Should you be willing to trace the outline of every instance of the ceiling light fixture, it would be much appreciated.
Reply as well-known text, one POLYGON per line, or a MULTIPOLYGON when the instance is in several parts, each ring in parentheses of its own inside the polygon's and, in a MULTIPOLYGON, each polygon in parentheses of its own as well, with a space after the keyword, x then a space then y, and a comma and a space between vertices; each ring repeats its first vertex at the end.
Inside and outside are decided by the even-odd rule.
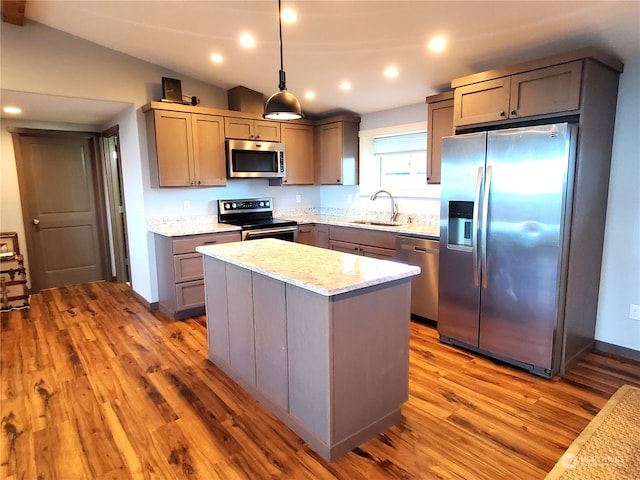
POLYGON ((391 66, 384 70, 384 75, 389 78, 394 78, 398 76, 399 75, 399 71, 398 70, 395 66, 391 66))
POLYGON ((344 81, 340 83, 340 89, 347 91, 351 89, 351 85, 350 82, 346 81, 344 81))
POLYGON ((19 114, 23 111, 18 107, 8 106, 3 108, 3 111, 8 114, 19 114))
POLYGON ((251 48, 255 46, 255 40, 253 36, 249 33, 245 33, 241 35, 240 39, 240 43, 243 47, 247 48, 251 48))
POLYGON ((445 49, 447 43, 446 39, 442 36, 435 36, 429 43, 429 48, 433 51, 439 52, 445 49))
POLYGON ((212 62, 217 63, 221 63, 223 60, 223 56, 217 53, 213 53, 210 58, 212 62))
POLYGON ((297 15, 295 11, 291 8, 285 8, 282 12, 282 20, 286 23, 293 23, 297 21, 297 15))
POLYGON ((281 4, 281 0, 278 0, 279 39, 280 49, 279 91, 273 94, 266 102, 263 117, 268 119, 285 120, 299 119, 303 116, 300 104, 296 97, 287 91, 286 86, 285 74, 283 64, 282 29, 281 4))
POLYGON ((311 100, 313 100, 315 97, 315 93, 312 91, 307 91, 305 94, 305 98, 311 100))

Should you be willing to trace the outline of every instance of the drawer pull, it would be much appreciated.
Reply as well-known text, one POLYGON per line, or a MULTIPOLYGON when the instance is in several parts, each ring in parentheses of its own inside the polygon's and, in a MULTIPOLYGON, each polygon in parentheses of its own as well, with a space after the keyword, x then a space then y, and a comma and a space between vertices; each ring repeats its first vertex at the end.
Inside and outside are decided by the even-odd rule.
POLYGON ((209 245, 218 243, 217 242, 217 240, 211 240, 213 241, 208 241, 203 244, 205 245, 209 245))

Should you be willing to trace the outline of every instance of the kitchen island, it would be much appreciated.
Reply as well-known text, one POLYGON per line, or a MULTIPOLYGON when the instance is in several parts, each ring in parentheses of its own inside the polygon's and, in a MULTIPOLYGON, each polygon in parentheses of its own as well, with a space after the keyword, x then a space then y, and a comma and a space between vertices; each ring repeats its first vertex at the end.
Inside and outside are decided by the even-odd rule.
POLYGON ((418 267, 364 257, 273 239, 197 247, 204 259, 208 344, 208 358, 294 431, 325 459, 334 460, 399 421, 401 406, 408 398, 409 338, 411 276, 419 273, 418 267))

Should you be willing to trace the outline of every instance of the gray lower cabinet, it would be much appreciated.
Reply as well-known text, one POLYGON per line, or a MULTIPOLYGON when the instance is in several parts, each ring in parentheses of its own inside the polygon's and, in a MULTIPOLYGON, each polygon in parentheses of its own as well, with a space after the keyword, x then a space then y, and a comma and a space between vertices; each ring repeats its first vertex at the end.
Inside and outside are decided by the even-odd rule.
POLYGON ((180 319, 203 314, 205 310, 205 300, 203 266, 202 255, 195 251, 196 247, 202 245, 240 241, 240 232, 223 232, 221 233, 203 234, 172 237, 159 234, 155 234, 155 241, 158 279, 159 309, 164 313, 175 319, 180 319))
POLYGON ((325 459, 334 460, 398 422, 401 406, 408 398, 410 277, 334 296, 325 296, 306 289, 205 255, 205 281, 207 285, 207 312, 208 358, 294 431, 325 459))
POLYGON ((300 224, 298 228, 298 235, 297 242, 324 248, 329 248, 329 228, 327 225, 317 224, 300 224))
POLYGON ((347 253, 381 259, 393 259, 395 256, 395 248, 396 234, 394 233, 370 230, 351 227, 336 227, 332 226, 329 230, 328 244, 330 249, 342 252, 347 253))

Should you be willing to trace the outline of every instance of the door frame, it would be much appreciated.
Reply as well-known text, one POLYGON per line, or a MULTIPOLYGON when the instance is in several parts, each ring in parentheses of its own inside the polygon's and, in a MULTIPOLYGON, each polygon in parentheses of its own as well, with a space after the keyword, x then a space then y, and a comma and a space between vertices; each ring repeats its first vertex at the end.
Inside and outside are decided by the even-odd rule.
POLYGON ((125 200, 123 185, 121 152, 120 147, 119 126, 116 125, 102 132, 101 137, 102 142, 104 167, 108 207, 110 216, 110 230, 113 259, 115 267, 115 281, 121 283, 130 282, 131 277, 130 264, 130 258, 128 254, 128 239, 125 200), (108 143, 109 138, 114 138, 116 158, 112 158, 108 143))
MULTIPOLYGON (((78 131, 69 131, 23 128, 18 127, 11 127, 7 130, 12 134, 20 197, 28 260, 35 258, 31 254, 36 245, 33 236, 33 220, 30 214, 33 210, 32 201, 29 195, 30 190, 27 184, 29 180, 25 171, 20 138, 24 136, 69 138, 78 137, 89 139, 90 151, 90 160, 93 171, 92 179, 95 197, 96 215, 100 259, 99 260, 103 274, 102 280, 110 281, 111 275, 110 253, 107 233, 108 229, 105 200, 105 191, 102 179, 104 178, 102 152, 100 145, 100 134, 94 132, 78 131)), ((33 282, 31 279, 31 293, 37 293, 33 288, 33 282)), ((29 269, 33 269, 34 265, 30 264, 29 269)))

